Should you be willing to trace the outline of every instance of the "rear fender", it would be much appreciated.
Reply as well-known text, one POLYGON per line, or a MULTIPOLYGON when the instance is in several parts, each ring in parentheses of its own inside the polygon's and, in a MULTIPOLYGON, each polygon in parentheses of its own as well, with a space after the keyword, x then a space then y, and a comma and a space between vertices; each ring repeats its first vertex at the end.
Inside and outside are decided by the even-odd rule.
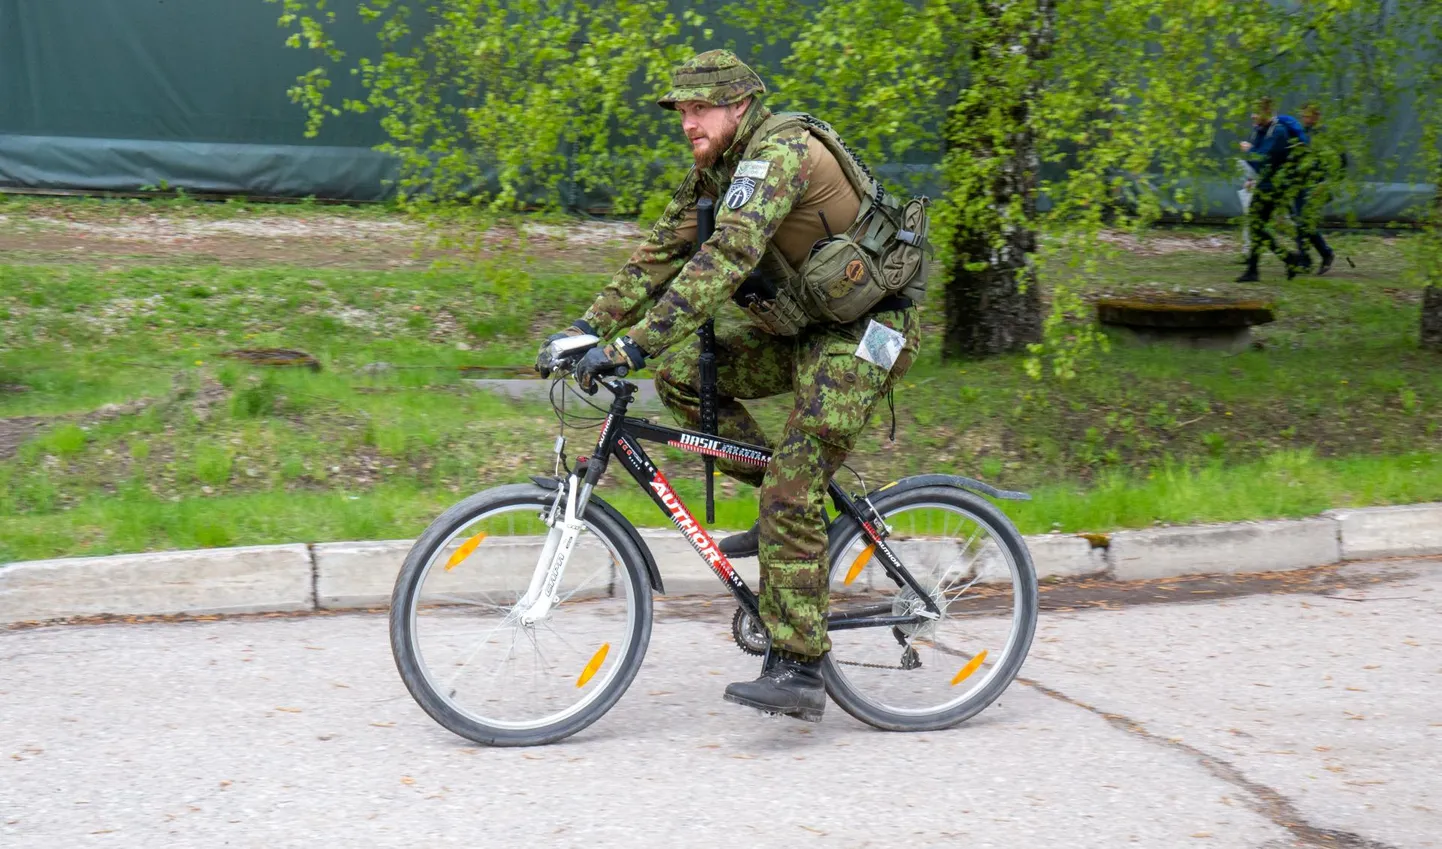
POLYGON ((886 492, 898 492, 928 486, 949 486, 964 489, 981 495, 1004 500, 1028 501, 1032 499, 1028 493, 1016 491, 1002 490, 976 480, 961 476, 941 474, 928 474, 908 477, 895 481, 869 493, 867 497, 871 498, 886 492))

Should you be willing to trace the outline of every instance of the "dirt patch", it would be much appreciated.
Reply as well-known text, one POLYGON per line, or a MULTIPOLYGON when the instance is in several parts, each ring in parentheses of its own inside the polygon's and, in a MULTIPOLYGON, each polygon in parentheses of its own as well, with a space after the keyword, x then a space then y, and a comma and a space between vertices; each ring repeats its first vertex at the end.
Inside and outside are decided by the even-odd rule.
POLYGON ((436 229, 411 219, 350 216, 321 213, 306 216, 254 215, 216 220, 144 211, 105 218, 47 215, 0 215, 0 249, 14 262, 80 262, 165 263, 182 261, 229 265, 291 265, 383 269, 424 267, 445 257, 491 259, 522 251, 527 256, 549 264, 599 270, 611 269, 644 235, 634 223, 623 221, 583 221, 568 225, 528 224, 471 231, 453 227, 436 229))
POLYGON ((1157 256, 1180 253, 1240 253, 1240 242, 1235 236, 1229 235, 1171 233, 1173 232, 1138 234, 1115 231, 1105 231, 1098 235, 1099 240, 1138 256, 1157 256))
POLYGON ((0 462, 14 455, 20 446, 50 420, 42 417, 19 417, 15 418, 0 418, 0 462))
POLYGON ((97 236, 113 240, 163 244, 189 243, 215 237, 239 237, 251 239, 309 239, 316 238, 364 240, 418 235, 424 229, 408 221, 347 218, 342 216, 286 217, 258 217, 209 221, 165 216, 154 213, 114 222, 84 221, 41 217, 28 220, 35 227, 69 232, 78 236, 97 236))
POLYGON ((127 404, 108 404, 88 414, 0 418, 0 462, 8 459, 14 455, 22 445, 36 433, 54 423, 69 421, 87 425, 111 420, 118 417, 142 412, 154 403, 154 399, 141 399, 127 404))

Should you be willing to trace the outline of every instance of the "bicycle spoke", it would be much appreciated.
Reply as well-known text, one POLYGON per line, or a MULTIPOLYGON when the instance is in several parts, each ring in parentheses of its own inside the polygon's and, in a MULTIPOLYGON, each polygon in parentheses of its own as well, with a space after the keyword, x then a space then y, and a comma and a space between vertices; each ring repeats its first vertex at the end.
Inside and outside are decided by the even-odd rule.
POLYGON ((583 582, 574 588, 555 604, 559 605, 568 601, 582 589, 588 586, 595 577, 603 572, 609 572, 614 565, 608 562, 597 569, 583 582))
POLYGON ((942 610, 944 616, 948 607, 968 591, 974 585, 980 580, 981 576, 979 575, 969 582, 963 587, 953 596, 948 599, 945 590, 938 594, 939 600, 943 599, 947 600, 945 606, 938 605, 942 610))
MULTIPOLYGON (((516 641, 516 635, 513 630, 511 637, 511 641, 508 646, 506 653, 496 665, 488 679, 488 683, 493 683, 507 663, 513 654, 516 641)), ((459 679, 459 672, 455 678, 459 679)), ((454 695, 454 689, 451 694, 454 695)))
POLYGON ((501 612, 509 612, 510 607, 475 601, 461 597, 437 593, 439 594, 432 594, 429 598, 430 603, 426 606, 431 606, 435 600, 451 600, 456 606, 467 607, 478 607, 485 608, 501 612))
MULTIPOLYGON (((453 688, 456 681, 483 647, 488 643, 489 637, 513 622, 509 618, 487 633, 485 637, 479 641, 468 657, 460 664, 460 668, 446 684, 447 689, 453 688)), ((513 633, 512 645, 514 645, 514 635, 513 633)))
POLYGON ((564 637, 551 626, 549 622, 541 623, 543 627, 559 640, 566 648, 570 649, 573 653, 579 657, 585 657, 585 653, 578 649, 568 640, 564 637))
MULTIPOLYGON (((982 529, 979 525, 960 550, 963 556, 971 547, 977 538, 982 533, 982 529)), ((964 576, 970 573, 971 568, 980 556, 979 552, 976 557, 964 567, 958 571, 959 575, 964 576)))

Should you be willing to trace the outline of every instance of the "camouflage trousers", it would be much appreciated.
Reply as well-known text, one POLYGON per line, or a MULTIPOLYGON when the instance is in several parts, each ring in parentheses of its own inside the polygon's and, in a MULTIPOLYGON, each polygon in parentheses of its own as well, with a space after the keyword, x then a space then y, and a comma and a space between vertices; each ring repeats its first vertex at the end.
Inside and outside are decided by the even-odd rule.
MULTIPOLYGON (((775 337, 753 326, 716 321, 718 433, 727 438, 772 448, 774 454, 764 471, 718 459, 717 468, 735 479, 760 487, 760 612, 775 650, 802 659, 816 659, 831 648, 826 629, 829 589, 825 498, 828 486, 879 402, 909 369, 919 350, 919 323, 914 309, 876 314, 847 325, 813 325, 794 338, 775 337), (905 347, 889 372, 855 356, 860 337, 872 319, 905 335, 905 347), (779 441, 771 441, 739 400, 768 397, 788 392, 795 393, 795 404, 779 441)), ((685 428, 700 428, 699 338, 675 348, 657 370, 656 386, 661 399, 685 428)))

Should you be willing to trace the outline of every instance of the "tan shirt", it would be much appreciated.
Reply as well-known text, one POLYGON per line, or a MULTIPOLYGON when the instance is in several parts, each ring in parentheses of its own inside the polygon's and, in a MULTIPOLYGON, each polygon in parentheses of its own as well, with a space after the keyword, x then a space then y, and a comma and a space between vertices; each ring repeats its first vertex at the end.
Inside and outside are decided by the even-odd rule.
MULTIPOLYGON (((839 162, 821 140, 811 135, 808 144, 806 165, 810 170, 806 189, 799 200, 782 220, 772 240, 794 270, 804 263, 813 245, 828 236, 819 213, 823 213, 832 235, 843 233, 853 225, 860 210, 860 198, 847 179, 839 162)), ((693 205, 686 213, 676 232, 678 237, 688 243, 694 242, 697 230, 697 214, 693 205)))
POLYGON ((854 224, 860 208, 860 199, 847 179, 838 161, 821 140, 812 135, 809 141, 807 155, 812 167, 808 186, 801 199, 784 218, 772 241, 793 268, 799 267, 806 259, 812 246, 828 236, 820 214, 824 215, 832 235, 843 233, 854 224))

